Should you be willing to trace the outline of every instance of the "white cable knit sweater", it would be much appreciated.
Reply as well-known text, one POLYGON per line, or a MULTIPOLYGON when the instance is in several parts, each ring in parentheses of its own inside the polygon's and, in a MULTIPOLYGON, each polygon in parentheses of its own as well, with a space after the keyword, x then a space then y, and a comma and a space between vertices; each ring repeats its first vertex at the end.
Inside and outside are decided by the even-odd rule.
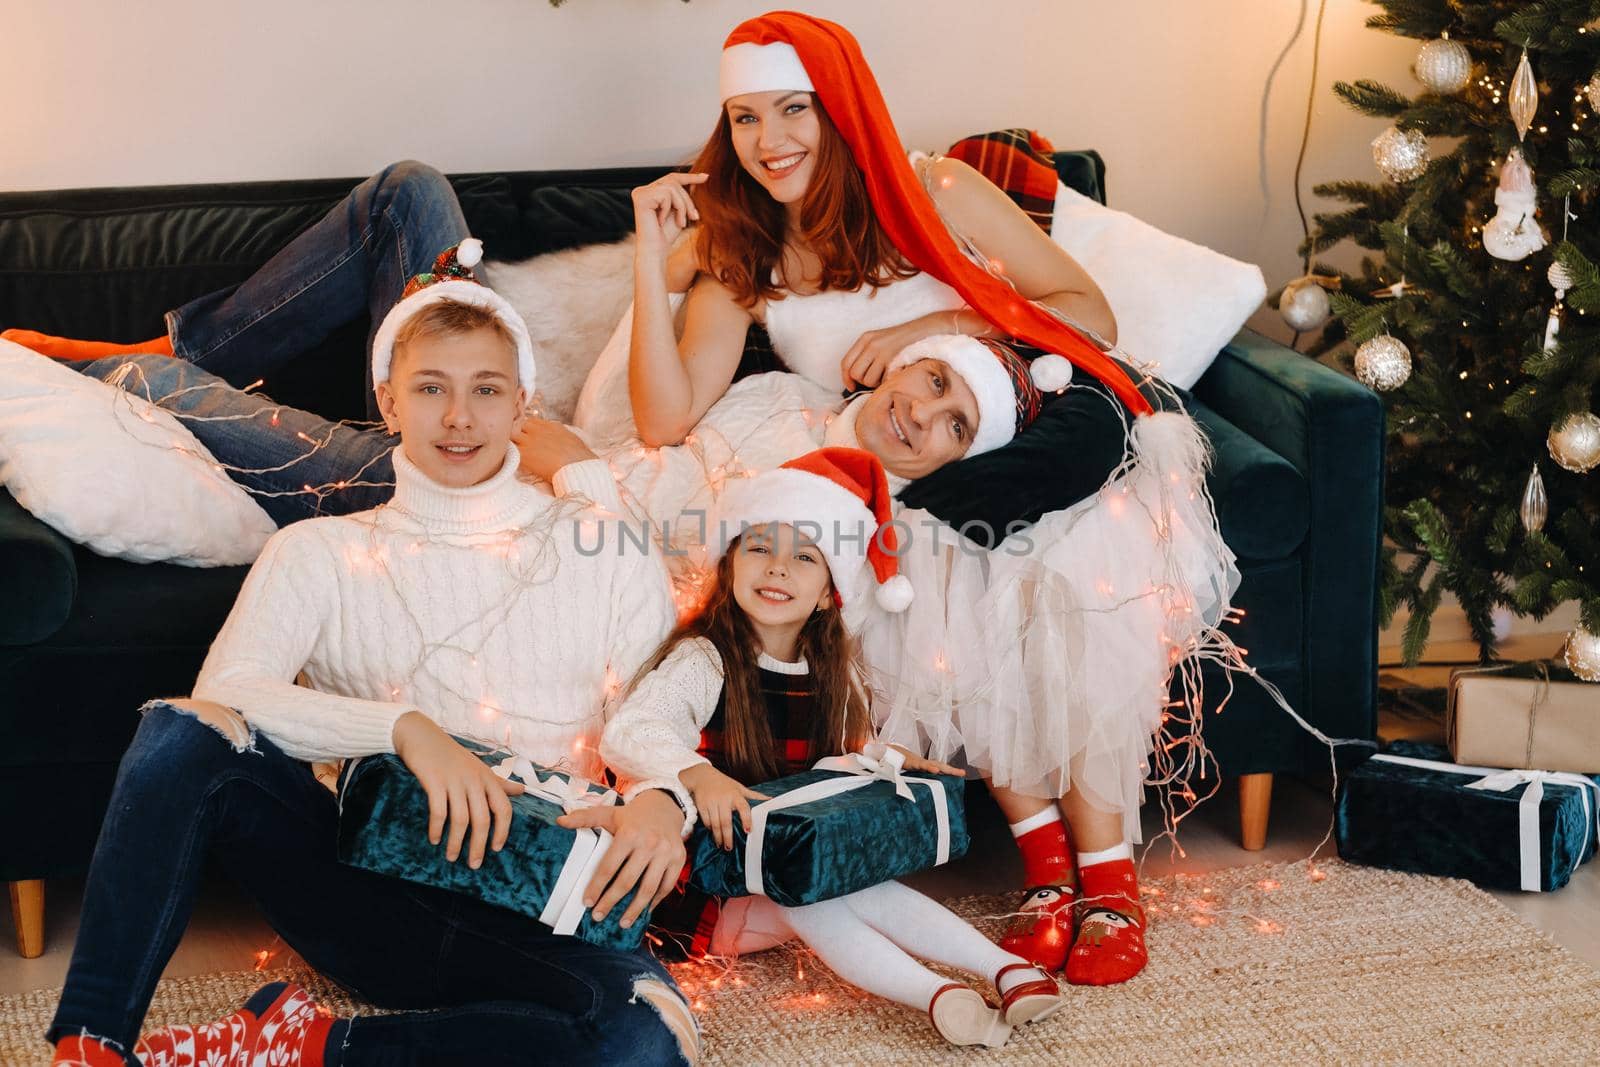
MULTIPOLYGON (((599 553, 593 524, 623 512, 616 485, 603 461, 570 464, 555 475, 556 499, 517 480, 517 450, 512 445, 498 474, 474 487, 450 490, 427 479, 398 448, 394 454, 396 491, 391 503, 368 512, 298 522, 273 535, 252 570, 200 673, 194 696, 230 705, 292 757, 314 761, 392 752, 395 720, 418 709, 450 733, 504 745, 536 762, 593 778, 602 771, 598 748, 607 697, 628 681, 673 625, 674 611, 660 559, 607 538, 599 553), (311 688, 294 684, 303 669, 311 688)), ((676 781, 635 783, 629 791, 669 787, 692 815, 692 804, 676 781)))

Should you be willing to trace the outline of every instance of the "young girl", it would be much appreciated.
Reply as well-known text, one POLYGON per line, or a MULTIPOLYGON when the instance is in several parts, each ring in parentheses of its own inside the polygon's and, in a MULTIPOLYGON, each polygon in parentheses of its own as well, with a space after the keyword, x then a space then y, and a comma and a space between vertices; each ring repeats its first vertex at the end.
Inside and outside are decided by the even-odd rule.
MULTIPOLYGON (((749 785, 806 768, 816 758, 862 749, 870 729, 856 646, 844 615, 854 617, 875 577, 889 579, 877 594, 885 608, 904 601, 904 578, 891 576, 896 550, 884 469, 873 455, 855 449, 823 448, 725 491, 710 543, 720 551, 705 607, 673 632, 642 670, 602 735, 601 757, 621 775, 675 778, 690 790, 700 818, 721 848, 733 847, 733 817, 750 828, 750 802, 765 799, 749 785)), ((951 1044, 1001 1046, 1013 1027, 1042 1017, 1062 1005, 1058 987, 1045 971, 999 948, 938 903, 894 881, 840 898, 791 909, 760 896, 715 902, 688 891, 660 913, 681 912, 691 952, 732 955, 768 948, 798 936, 841 977, 875 994, 927 1013, 935 1030, 951 1044), (998 1010, 976 989, 938 976, 912 956, 940 962, 991 980, 1001 1002, 998 1010)), ((903 751, 907 768, 947 773, 954 770, 903 751)))

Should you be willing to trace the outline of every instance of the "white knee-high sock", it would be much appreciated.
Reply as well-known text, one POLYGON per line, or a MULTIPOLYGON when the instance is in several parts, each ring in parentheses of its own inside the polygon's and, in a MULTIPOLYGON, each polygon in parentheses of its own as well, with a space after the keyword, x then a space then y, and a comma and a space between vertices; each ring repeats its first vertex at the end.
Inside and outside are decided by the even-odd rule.
MULTIPOLYGON (((914 956, 955 967, 992 981, 1001 968, 1026 961, 1003 950, 942 904, 897 882, 890 881, 841 898, 868 925, 914 956)), ((1021 981, 1037 976, 1018 976, 1021 981)))
POLYGON ((936 991, 947 983, 945 979, 925 967, 869 925, 842 898, 794 908, 781 908, 789 925, 839 977, 862 989, 917 1010, 927 1010, 936 991))

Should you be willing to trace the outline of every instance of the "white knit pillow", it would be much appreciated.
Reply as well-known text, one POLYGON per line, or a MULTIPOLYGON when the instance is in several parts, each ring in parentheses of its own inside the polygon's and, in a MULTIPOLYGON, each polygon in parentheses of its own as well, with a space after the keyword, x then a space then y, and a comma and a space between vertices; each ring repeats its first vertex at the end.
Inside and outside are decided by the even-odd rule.
POLYGON ((12 342, 0 340, 0 482, 24 508, 65 536, 100 554, 141 562, 167 561, 188 566, 219 566, 251 563, 277 527, 245 492, 215 468, 213 456, 172 415, 137 396, 74 371, 12 342))
POLYGON ((1158 364, 1157 375, 1185 389, 1193 385, 1266 297, 1266 286, 1259 268, 1164 232, 1128 214, 1117 211, 1058 183, 1051 237, 1086 269, 1105 295, 1118 322, 1118 347, 1140 362, 1158 364))

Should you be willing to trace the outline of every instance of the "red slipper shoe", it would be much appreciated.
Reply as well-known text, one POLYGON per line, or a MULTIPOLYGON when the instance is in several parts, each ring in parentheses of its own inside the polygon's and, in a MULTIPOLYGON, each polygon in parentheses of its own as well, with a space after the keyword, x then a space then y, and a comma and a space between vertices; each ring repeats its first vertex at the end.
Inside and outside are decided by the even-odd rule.
POLYGON ((1046 1018, 1065 1004, 1059 985, 1043 968, 1028 964, 1010 964, 1000 970, 994 977, 994 985, 1001 998, 1001 1012, 1007 1025, 1015 1027, 1046 1018), (1019 981, 1008 989, 1003 989, 1007 975, 1018 971, 1031 971, 1036 977, 1031 980, 1019 981))

